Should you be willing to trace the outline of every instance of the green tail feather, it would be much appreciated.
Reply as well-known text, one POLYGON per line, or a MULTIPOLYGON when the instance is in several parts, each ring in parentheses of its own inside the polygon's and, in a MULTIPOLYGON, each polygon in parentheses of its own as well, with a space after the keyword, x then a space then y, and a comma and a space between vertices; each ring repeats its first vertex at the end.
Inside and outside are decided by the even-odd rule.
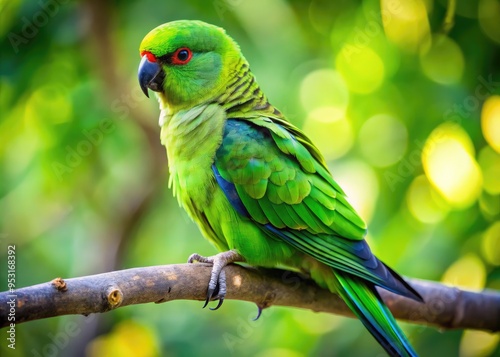
POLYGON ((365 282, 364 280, 346 273, 335 270, 333 270, 340 284, 338 293, 348 306, 362 322, 365 326, 386 351, 391 356, 405 356, 416 357, 417 355, 407 338, 397 324, 394 318, 389 310, 382 301, 373 284, 365 282))

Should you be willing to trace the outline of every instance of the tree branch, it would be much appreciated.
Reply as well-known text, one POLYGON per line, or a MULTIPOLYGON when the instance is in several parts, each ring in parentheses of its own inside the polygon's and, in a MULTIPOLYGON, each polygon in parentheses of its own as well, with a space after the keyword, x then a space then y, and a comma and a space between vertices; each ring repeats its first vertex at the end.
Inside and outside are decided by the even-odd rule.
MULTIPOLYGON (((15 306, 15 324, 61 315, 102 313, 124 306, 152 302, 158 303, 181 299, 196 300, 204 300, 211 270, 209 265, 199 263, 145 267, 124 270, 64 280, 58 277, 51 282, 18 289, 12 293, 8 292, 0 292, 0 314, 1 328, 10 325, 9 314, 13 315, 14 311, 11 306, 15 306)), ((409 279, 410 283, 427 301, 423 304, 399 296, 381 289, 380 293, 395 317, 415 323, 431 325, 447 329, 471 329, 488 330, 493 332, 500 331, 500 293, 495 291, 471 292, 433 282, 409 279)), ((274 305, 296 307, 317 311, 352 316, 351 312, 339 297, 319 287, 309 279, 292 272, 275 269, 257 269, 231 265, 225 268, 227 279, 227 299, 233 299, 253 302, 264 308, 274 305)))

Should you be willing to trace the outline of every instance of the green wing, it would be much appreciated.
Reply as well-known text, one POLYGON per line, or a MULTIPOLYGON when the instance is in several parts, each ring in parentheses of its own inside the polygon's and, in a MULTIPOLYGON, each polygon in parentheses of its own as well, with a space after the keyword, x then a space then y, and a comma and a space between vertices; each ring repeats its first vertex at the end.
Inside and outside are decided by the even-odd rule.
POLYGON ((323 159, 316 148, 304 134, 287 122, 277 122, 267 118, 258 118, 241 120, 231 119, 227 121, 222 142, 217 152, 213 168, 218 183, 233 206, 238 212, 258 223, 264 232, 272 237, 284 240, 299 250, 332 267, 353 274, 385 288, 400 294, 413 297, 413 290, 395 273, 378 260, 371 252, 364 238, 366 231, 366 225, 347 201, 344 193, 329 173, 323 159))
MULTIPOLYGON (((222 178, 234 184, 239 197, 252 218, 260 224, 270 224, 280 229, 304 230, 313 234, 321 234, 336 235, 355 240, 362 240, 366 231, 366 225, 347 201, 344 193, 335 182, 321 160, 321 162, 311 154, 309 150, 286 129, 266 118, 261 118, 245 121, 229 120, 226 125, 223 142, 216 155, 216 166, 222 178)), ((310 143, 311 148, 317 151, 310 143)))

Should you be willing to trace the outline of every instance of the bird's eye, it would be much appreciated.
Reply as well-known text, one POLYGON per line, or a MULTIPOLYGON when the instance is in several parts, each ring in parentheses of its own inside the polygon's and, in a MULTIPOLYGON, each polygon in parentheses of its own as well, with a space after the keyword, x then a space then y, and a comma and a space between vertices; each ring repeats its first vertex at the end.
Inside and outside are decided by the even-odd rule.
POLYGON ((176 50, 172 56, 172 63, 178 65, 182 65, 186 64, 191 60, 192 56, 192 51, 188 48, 183 47, 176 50))

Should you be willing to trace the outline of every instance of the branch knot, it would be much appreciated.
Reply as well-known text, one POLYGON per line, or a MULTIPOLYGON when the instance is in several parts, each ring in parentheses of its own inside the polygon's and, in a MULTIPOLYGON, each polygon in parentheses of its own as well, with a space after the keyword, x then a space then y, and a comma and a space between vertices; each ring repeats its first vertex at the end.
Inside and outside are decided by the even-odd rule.
POLYGON ((107 289, 106 294, 106 299, 110 309, 113 309, 118 307, 122 304, 123 300, 123 294, 121 290, 117 287, 115 286, 111 286, 107 289))

